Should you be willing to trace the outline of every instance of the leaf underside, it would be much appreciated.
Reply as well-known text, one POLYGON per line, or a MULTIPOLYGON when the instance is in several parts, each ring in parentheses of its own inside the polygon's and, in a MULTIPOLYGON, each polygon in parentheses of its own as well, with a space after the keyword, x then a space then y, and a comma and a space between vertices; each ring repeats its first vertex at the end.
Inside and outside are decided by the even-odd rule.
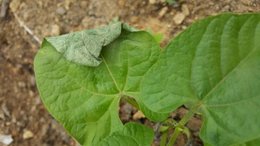
MULTIPOLYGON (((216 146, 223 146, 244 144, 260 138, 260 115, 258 111, 260 110, 260 14, 254 14, 236 15, 228 14, 216 16, 205 19, 194 24, 171 42, 169 44, 161 55, 158 62, 154 65, 149 73, 145 77, 141 86, 141 101, 148 109, 152 109, 158 113, 169 113, 182 105, 187 105, 190 107, 196 107, 196 112, 202 112, 203 116, 203 124, 200 135, 203 141, 209 145, 216 146)), ((156 120, 153 116, 148 114, 145 115, 156 120)))
POLYGON ((86 30, 78 32, 75 32, 59 36, 49 37, 45 39, 59 52, 68 60, 78 64, 89 66, 98 66, 102 61, 103 60, 99 57, 103 47, 109 44, 119 37, 122 32, 123 31, 127 31, 132 32, 137 31, 136 29, 129 26, 120 22, 115 22, 100 28, 90 30, 86 30))
MULTIPOLYGON (((198 21, 169 43, 167 47, 161 51, 157 42, 149 33, 141 31, 133 32, 127 29, 122 29, 120 24, 120 33, 111 38, 107 43, 98 46, 101 53, 96 53, 93 59, 97 62, 90 61, 86 58, 78 58, 76 53, 71 55, 78 61, 68 59, 65 53, 59 50, 66 50, 68 43, 72 52, 74 46, 73 41, 63 44, 64 38, 45 39, 36 57, 34 64, 37 85, 43 102, 48 110, 66 129, 70 134, 84 146, 119 146, 123 145, 134 146, 148 146, 152 143, 153 133, 151 129, 141 125, 130 123, 123 125, 118 116, 119 104, 121 96, 129 96, 134 97, 143 113, 150 119, 156 121, 163 121, 168 117, 169 113, 183 105, 193 108, 197 112, 201 112, 203 116, 203 125, 201 129, 200 136, 206 146, 258 146, 260 137, 260 116, 258 112, 260 107, 260 14, 252 14, 237 15, 232 14, 223 14, 198 21), (89 63, 82 63, 82 59, 89 63)), ((76 35, 72 41, 83 40, 79 45, 84 49, 84 31, 76 35)), ((117 33, 116 29, 108 29, 117 33)), ((99 40, 104 41, 104 35, 99 40)))

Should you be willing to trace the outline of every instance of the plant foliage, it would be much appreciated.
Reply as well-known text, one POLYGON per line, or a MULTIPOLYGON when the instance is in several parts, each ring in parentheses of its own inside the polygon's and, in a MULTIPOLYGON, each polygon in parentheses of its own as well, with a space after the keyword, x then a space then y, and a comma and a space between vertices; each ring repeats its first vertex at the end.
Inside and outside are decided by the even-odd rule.
POLYGON ((96 30, 89 30, 56 37, 46 38, 43 42, 41 48, 37 54, 34 63, 36 79, 41 98, 49 112, 65 127, 70 134, 84 146, 119 146, 123 145, 134 146, 150 146, 154 137, 152 129, 140 124, 130 123, 123 125, 119 118, 118 112, 120 98, 126 97, 134 101, 134 105, 142 111, 149 120, 161 122, 167 119, 170 113, 183 105, 189 108, 189 112, 177 125, 176 129, 183 127, 194 114, 201 113, 203 118, 203 125, 200 132, 200 137, 206 146, 229 146, 233 145, 242 146, 258 146, 260 139, 260 116, 259 112, 260 106, 260 14, 224 14, 203 19, 193 24, 168 44, 167 48, 161 49, 153 35, 144 31, 137 31, 119 22, 96 30))

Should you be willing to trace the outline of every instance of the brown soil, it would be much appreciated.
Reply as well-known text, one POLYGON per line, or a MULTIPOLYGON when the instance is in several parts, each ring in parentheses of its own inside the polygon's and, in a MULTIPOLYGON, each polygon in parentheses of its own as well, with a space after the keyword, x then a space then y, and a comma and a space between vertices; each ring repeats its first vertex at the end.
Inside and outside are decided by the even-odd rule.
MULTIPOLYGON (((239 13, 248 12, 260 12, 260 0, 180 0, 176 3, 172 5, 168 5, 160 0, 62 0, 13 0, 7 3, 7 12, 5 16, 3 6, 2 8, 0 24, 0 135, 3 134, 11 135, 14 140, 9 146, 73 146, 77 145, 72 138, 69 137, 64 130, 47 112, 40 100, 35 84, 33 68, 33 59, 40 45, 38 40, 42 40, 45 36, 57 35, 88 28, 92 28, 106 24, 113 19, 117 18, 139 28, 149 28, 155 32, 165 34, 165 43, 173 36, 175 36, 193 22, 198 19, 224 12, 235 12, 239 13)), ((199 130, 201 123, 200 117, 196 116, 187 124, 192 132, 192 144, 197 146, 202 144, 198 137, 199 130)), ((130 113, 130 117, 122 115, 124 121, 131 120, 132 112, 126 111, 130 107, 123 105, 120 113, 130 113)), ((180 108, 177 113, 172 114, 173 118, 178 120, 186 111, 184 108, 180 108)), ((178 146, 184 145, 187 141, 184 135, 178 139, 178 146)), ((0 0, 0 3, 8 2, 8 0, 0 0)), ((146 122, 144 118, 143 122, 146 122)))

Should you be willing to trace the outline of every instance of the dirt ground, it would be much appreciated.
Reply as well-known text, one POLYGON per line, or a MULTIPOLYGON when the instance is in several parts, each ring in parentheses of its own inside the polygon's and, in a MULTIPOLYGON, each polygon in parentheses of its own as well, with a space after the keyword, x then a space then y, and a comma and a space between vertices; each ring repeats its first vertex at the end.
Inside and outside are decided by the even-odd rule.
MULTIPOLYGON (((43 106, 39 97, 35 84, 33 68, 33 59, 40 45, 41 40, 46 36, 58 35, 79 30, 96 27, 106 24, 113 19, 118 19, 141 29, 147 28, 165 35, 164 43, 166 42, 196 20, 211 15, 215 15, 224 12, 234 12, 238 13, 249 12, 260 12, 260 0, 179 0, 175 3, 170 5, 160 0, 60 0, 0 0, 1 6, 0 17, 0 135, 11 135, 13 141, 9 146, 77 146, 76 142, 66 134, 65 130, 49 115, 43 106)), ((201 118, 197 115, 187 124, 192 133, 190 144, 194 146, 198 146, 203 145, 198 136, 199 130, 201 123, 201 118)), ((126 104, 122 104, 120 112, 121 117, 124 122, 131 120, 135 111, 126 104)), ((183 108, 180 108, 177 113, 172 114, 173 118, 178 119, 187 111, 183 108)), ((178 146, 185 145, 188 139, 182 136, 178 139, 178 146)), ((155 140, 154 145, 157 145, 155 140)), ((4 145, 0 143, 0 146, 4 145)))

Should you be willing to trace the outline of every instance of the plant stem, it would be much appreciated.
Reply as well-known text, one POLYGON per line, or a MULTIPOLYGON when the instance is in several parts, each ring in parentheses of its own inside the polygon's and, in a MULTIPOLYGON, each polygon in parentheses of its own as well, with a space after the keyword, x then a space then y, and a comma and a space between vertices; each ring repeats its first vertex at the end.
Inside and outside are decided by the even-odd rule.
POLYGON ((184 115, 184 116, 181 120, 177 125, 177 127, 181 127, 180 128, 184 127, 187 122, 192 118, 195 112, 194 109, 191 109, 188 113, 184 115))
POLYGON ((198 110, 201 104, 202 103, 199 103, 197 104, 188 111, 188 113, 184 115, 184 116, 181 120, 176 126, 172 136, 171 137, 167 145, 168 146, 173 146, 178 136, 181 132, 182 130, 183 132, 183 128, 189 120, 193 117, 194 113, 198 110))
POLYGON ((173 134, 170 139, 167 145, 168 146, 173 146, 178 136, 182 130, 180 129, 182 128, 176 127, 173 134))
POLYGON ((168 130, 162 134, 160 141, 160 146, 165 146, 167 141, 168 134, 168 130))

